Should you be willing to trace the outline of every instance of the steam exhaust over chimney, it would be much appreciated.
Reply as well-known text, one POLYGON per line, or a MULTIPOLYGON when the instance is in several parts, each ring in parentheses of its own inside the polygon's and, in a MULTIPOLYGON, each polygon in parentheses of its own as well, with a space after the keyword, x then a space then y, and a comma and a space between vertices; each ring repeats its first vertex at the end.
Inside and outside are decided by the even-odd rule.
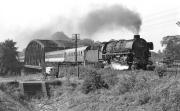
POLYGON ((113 28, 108 28, 114 26, 121 29, 122 28, 124 28, 134 33, 135 34, 139 34, 140 29, 142 22, 141 18, 139 14, 133 10, 131 10, 121 5, 113 5, 109 7, 104 7, 100 9, 97 9, 88 13, 81 21, 79 24, 79 29, 85 33, 86 35, 91 36, 93 35, 100 30, 105 29, 113 30, 113 28))

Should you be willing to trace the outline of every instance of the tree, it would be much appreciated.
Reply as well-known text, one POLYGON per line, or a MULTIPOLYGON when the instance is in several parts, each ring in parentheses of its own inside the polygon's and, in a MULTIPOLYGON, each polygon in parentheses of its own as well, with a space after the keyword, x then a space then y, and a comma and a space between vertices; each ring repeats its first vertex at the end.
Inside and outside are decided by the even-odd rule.
POLYGON ((163 40, 161 42, 162 46, 165 46, 165 48, 163 52, 165 56, 165 57, 173 59, 180 59, 180 49, 179 51, 180 47, 180 36, 178 35, 176 36, 169 36, 163 37, 163 40))
POLYGON ((153 62, 162 61, 163 57, 164 57, 163 53, 159 50, 157 53, 152 51, 151 52, 151 58, 153 62))
POLYGON ((8 40, 10 39, 6 40, 5 42, 1 42, 0 45, 0 54, 1 52, 0 59, 0 72, 4 74, 15 72, 19 72, 20 70, 20 64, 17 59, 18 58, 18 54, 17 47, 15 47, 16 44, 17 43, 12 40, 8 40))
POLYGON ((77 44, 87 46, 92 46, 94 43, 94 41, 90 39, 83 39, 78 41, 80 42, 77 44))
POLYGON ((100 47, 100 42, 94 42, 93 40, 89 39, 81 39, 83 40, 79 40, 78 44, 80 45, 87 46, 91 46, 91 49, 96 50, 100 47))

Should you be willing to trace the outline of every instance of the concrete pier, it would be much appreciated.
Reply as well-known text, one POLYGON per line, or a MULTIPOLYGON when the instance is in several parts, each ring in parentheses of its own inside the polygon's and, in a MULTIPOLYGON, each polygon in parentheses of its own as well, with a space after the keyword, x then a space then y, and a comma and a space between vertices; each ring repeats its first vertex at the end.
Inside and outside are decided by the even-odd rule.
POLYGON ((53 86, 62 86, 62 82, 63 84, 62 80, 52 80, 50 81, 23 81, 19 82, 19 86, 21 90, 21 92, 23 95, 32 96, 41 96, 46 97, 50 96, 50 87, 53 86))
POLYGON ((28 96, 40 96, 47 97, 47 92, 46 85, 44 81, 22 81, 24 82, 19 82, 19 86, 21 90, 21 93, 28 96))

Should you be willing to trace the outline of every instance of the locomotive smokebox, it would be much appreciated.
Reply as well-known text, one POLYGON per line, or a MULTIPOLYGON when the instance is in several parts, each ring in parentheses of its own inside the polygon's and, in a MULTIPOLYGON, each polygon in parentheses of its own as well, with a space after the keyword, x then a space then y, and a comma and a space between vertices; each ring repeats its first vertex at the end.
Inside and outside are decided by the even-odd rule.
POLYGON ((140 35, 134 35, 134 39, 140 39, 140 35))

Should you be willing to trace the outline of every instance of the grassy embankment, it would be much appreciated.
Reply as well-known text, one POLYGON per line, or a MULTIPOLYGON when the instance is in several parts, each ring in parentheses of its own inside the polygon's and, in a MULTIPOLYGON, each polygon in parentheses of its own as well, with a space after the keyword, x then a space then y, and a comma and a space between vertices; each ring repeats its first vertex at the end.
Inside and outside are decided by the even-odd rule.
MULTIPOLYGON (((28 103, 26 109, 32 110, 43 111, 45 110, 50 111, 50 110, 54 111, 58 110, 59 111, 127 111, 125 110, 134 111, 180 111, 180 75, 176 74, 170 73, 163 77, 160 77, 153 72, 145 71, 119 71, 104 69, 82 68, 80 70, 80 76, 81 80, 74 79, 75 71, 74 69, 68 69, 64 74, 68 79, 59 86, 51 86, 50 91, 50 98, 32 99, 27 102, 22 103, 22 102, 18 100, 18 103, 23 104, 28 103)), ((22 105, 25 107, 27 105, 22 105)))

